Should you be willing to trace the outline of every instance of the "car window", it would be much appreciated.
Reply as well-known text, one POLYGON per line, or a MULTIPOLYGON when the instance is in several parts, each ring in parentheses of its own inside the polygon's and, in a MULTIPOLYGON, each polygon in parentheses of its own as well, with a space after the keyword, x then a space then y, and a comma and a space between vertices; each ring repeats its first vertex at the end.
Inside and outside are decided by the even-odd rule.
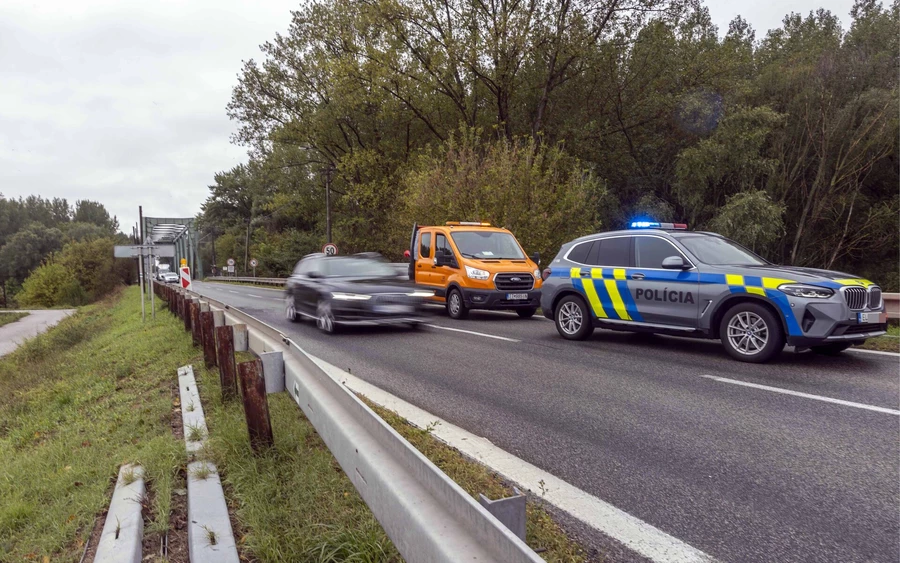
POLYGON ((452 249, 448 243, 446 236, 444 234, 438 233, 435 238, 435 252, 443 250, 446 256, 453 257, 454 253, 452 249))
POLYGON ((308 268, 309 260, 300 260, 296 265, 293 273, 296 275, 305 275, 306 268, 308 268))
POLYGON ((704 235, 689 235, 678 237, 680 243, 684 245, 698 260, 709 265, 740 265, 757 266, 769 264, 768 262, 736 243, 723 237, 704 235))
POLYGON ((652 268, 661 269, 663 260, 672 256, 682 256, 680 252, 668 241, 657 237, 645 236, 635 237, 635 266, 641 268, 652 268))
POLYGON ((632 237, 617 237, 597 240, 588 257, 588 264, 600 266, 617 267, 631 267, 631 241, 632 237))
POLYGON ((420 250, 419 255, 423 258, 429 258, 431 255, 431 232, 426 232, 421 234, 420 239, 420 250))
POLYGON ((396 272, 390 264, 384 261, 367 258, 351 257, 335 257, 321 260, 321 269, 326 277, 345 277, 376 278, 396 276, 396 272))
POLYGON ((589 242, 584 242, 577 245, 572 249, 568 255, 568 260, 574 262, 584 264, 588 264, 588 257, 595 241, 587 241, 589 242))

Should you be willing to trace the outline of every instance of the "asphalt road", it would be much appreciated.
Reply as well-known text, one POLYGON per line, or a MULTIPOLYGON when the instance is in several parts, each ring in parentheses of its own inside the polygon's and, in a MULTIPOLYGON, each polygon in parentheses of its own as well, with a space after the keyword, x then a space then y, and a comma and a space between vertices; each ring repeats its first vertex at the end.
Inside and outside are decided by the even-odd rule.
POLYGON ((320 333, 311 322, 289 323, 284 318, 281 291, 195 282, 196 291, 249 312, 291 335, 305 350, 475 434, 723 561, 900 562, 900 415, 900 357, 849 352, 834 358, 786 352, 766 366, 733 362, 716 342, 628 334, 598 329, 588 342, 568 342, 559 337, 552 322, 537 317, 525 320, 505 313, 473 313, 468 321, 452 321, 437 307, 430 327, 415 331, 392 328, 353 329, 333 336, 320 333), (844 401, 839 403, 775 391, 784 390, 844 401))

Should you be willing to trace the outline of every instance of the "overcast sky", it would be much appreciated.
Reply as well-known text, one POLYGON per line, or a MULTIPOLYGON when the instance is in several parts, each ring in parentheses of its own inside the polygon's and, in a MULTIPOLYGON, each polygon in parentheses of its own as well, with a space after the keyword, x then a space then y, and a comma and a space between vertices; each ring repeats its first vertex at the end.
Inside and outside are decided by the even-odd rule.
MULTIPOLYGON (((36 195, 101 201, 117 217, 126 233, 137 220, 137 207, 142 204, 147 217, 195 216, 206 197, 213 173, 230 168, 245 159, 245 150, 228 142, 235 127, 224 111, 243 60, 259 57, 258 46, 289 27, 290 10, 301 4, 298 0, 150 0, 146 2, 118 0, 0 0, 0 193, 8 197, 36 195)), ((723 34, 730 20, 740 12, 762 36, 790 11, 805 13, 822 6, 835 12, 846 25, 853 0, 792 0, 762 1, 706 0, 713 18, 723 34)))

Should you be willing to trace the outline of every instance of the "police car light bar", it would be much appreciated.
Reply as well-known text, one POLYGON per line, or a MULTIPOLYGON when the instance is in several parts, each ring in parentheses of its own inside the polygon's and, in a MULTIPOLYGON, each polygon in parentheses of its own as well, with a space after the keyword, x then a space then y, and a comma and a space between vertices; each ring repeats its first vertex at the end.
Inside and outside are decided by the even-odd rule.
POLYGON ((489 227, 492 225, 487 222, 467 222, 451 221, 447 221, 445 226, 476 226, 489 227))
POLYGON ((679 223, 664 223, 648 221, 634 221, 630 223, 630 229, 652 229, 675 230, 687 230, 687 224, 679 223))

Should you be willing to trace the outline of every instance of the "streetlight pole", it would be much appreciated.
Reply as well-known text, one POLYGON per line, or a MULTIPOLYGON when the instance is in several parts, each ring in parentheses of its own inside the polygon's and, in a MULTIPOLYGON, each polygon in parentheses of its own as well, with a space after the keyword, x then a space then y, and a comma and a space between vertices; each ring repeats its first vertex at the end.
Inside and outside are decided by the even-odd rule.
POLYGON ((334 170, 333 165, 329 163, 325 171, 325 185, 326 207, 326 242, 331 244, 332 240, 331 202, 330 198, 332 175, 334 170))

